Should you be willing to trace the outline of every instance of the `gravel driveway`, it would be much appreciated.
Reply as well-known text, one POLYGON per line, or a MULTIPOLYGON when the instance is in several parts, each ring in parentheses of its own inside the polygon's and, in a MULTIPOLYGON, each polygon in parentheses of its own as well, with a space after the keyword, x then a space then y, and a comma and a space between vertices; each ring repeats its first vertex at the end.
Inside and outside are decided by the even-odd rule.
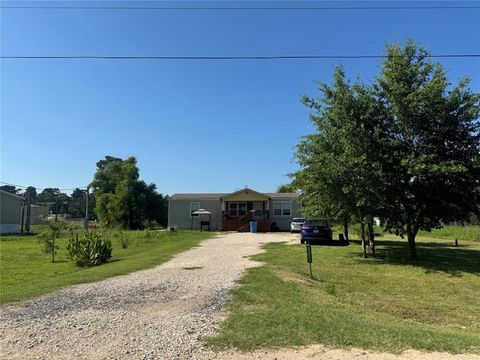
POLYGON ((253 359, 284 360, 316 359, 321 360, 409 360, 413 359, 450 360, 469 360, 480 359, 478 355, 453 355, 445 353, 428 353, 411 350, 398 355, 353 349, 349 350, 335 349, 320 345, 291 349, 280 349, 276 351, 256 351, 252 353, 239 353, 232 349, 217 354, 204 347, 201 337, 214 333, 216 325, 224 318, 223 308, 228 301, 228 291, 242 275, 246 268, 259 265, 247 257, 261 251, 261 245, 268 242, 289 241, 297 240, 296 236, 284 234, 265 234, 231 233, 203 241, 200 246, 180 254, 171 260, 155 268, 109 279, 100 282, 73 286, 55 294, 0 308, 0 359, 200 359, 245 360, 253 359))
POLYGON ((287 241, 295 237, 284 234, 265 234, 231 233, 203 241, 200 246, 180 254, 171 260, 154 268, 93 283, 73 286, 57 293, 0 308, 0 359, 199 359, 216 357, 203 344, 200 338, 211 333, 223 315, 222 310, 229 299, 228 291, 242 275, 246 268, 257 265, 247 257, 261 251, 261 245, 267 242, 287 241))

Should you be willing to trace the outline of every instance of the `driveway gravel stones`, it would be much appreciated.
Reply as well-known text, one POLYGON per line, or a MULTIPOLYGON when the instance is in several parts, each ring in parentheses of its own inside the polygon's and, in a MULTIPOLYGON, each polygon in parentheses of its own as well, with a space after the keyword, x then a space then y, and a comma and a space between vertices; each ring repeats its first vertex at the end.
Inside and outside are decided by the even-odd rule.
POLYGON ((154 268, 104 280, 99 282, 73 286, 54 294, 7 306, 0 309, 0 359, 205 359, 217 357, 202 342, 201 337, 214 333, 215 326, 223 317, 222 311, 229 300, 229 290, 248 267, 257 266, 248 256, 261 252, 261 244, 274 241, 289 241, 295 237, 284 234, 265 234, 232 233, 220 235, 205 241, 199 246, 178 255, 170 261, 154 268))
POLYGON ((93 283, 74 286, 53 294, 0 308, 0 359, 36 359, 40 360, 61 359, 109 359, 190 359, 245 360, 249 359, 288 360, 316 359, 321 360, 348 360, 352 359, 393 360, 429 359, 434 360, 477 360, 480 356, 472 354, 458 355, 443 353, 428 353, 410 350, 398 355, 353 349, 349 350, 334 349, 321 345, 292 349, 282 349, 271 351, 260 350, 249 353, 238 352, 233 349, 217 353, 205 347, 202 338, 215 332, 216 326, 225 316, 224 309, 229 300, 229 291, 247 268, 259 265, 248 257, 261 251, 261 245, 268 242, 298 242, 298 237, 287 234, 266 234, 228 233, 202 242, 200 246, 180 254, 171 260, 157 267, 93 283))

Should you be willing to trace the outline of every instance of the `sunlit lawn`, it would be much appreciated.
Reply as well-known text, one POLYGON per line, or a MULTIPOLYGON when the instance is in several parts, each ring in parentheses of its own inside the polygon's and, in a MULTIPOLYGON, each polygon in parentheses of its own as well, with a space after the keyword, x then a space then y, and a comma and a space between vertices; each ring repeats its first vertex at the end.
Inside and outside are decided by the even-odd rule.
POLYGON ((117 231, 112 230, 110 235, 113 247, 112 258, 109 263, 91 268, 77 268, 71 263, 67 261, 65 248, 67 241, 66 233, 58 240, 59 249, 55 264, 51 262, 51 257, 42 253, 40 244, 37 243, 35 236, 3 236, 0 240, 0 259, 1 279, 0 302, 5 303, 22 300, 54 291, 68 285, 96 281, 113 276, 124 274, 134 271, 155 266, 169 260, 173 255, 198 245, 200 241, 213 235, 213 233, 193 231, 181 231, 174 233, 163 231, 131 231, 125 232, 129 238, 128 248, 122 248, 117 231))
POLYGON ((356 347, 385 351, 398 352, 410 348, 458 353, 467 352, 480 352, 480 243, 462 241, 459 247, 453 247, 453 241, 424 238, 420 238, 418 244, 419 261, 409 261, 406 241, 386 235, 378 240, 377 258, 362 259, 360 242, 353 240, 349 247, 313 246, 313 280, 309 277, 304 245, 269 244, 264 247, 268 252, 252 257, 256 260, 264 262, 265 266, 249 270, 233 292, 233 300, 229 308, 230 316, 222 326, 219 335, 208 340, 211 345, 221 348, 234 347, 245 350, 306 345, 316 343, 347 348, 356 347))

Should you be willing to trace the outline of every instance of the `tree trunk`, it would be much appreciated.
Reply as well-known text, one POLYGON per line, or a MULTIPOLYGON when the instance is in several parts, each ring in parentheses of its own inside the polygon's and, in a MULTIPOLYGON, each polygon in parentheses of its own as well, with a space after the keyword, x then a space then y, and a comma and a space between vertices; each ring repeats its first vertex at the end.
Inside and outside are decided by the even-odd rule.
POLYGON ((361 227, 361 241, 363 252, 363 257, 366 258, 367 258, 366 244, 365 237, 365 225, 363 219, 362 219, 360 223, 361 227))
POLYGON ((417 260, 416 245, 415 240, 418 229, 409 225, 407 225, 407 236, 410 252, 410 258, 415 260, 416 258, 417 260))
POLYGON ((374 222, 373 218, 369 218, 368 223, 368 232, 369 242, 369 246, 372 256, 375 256, 375 244, 374 225, 373 227, 374 222))
POLYGON ((348 243, 349 240, 348 231, 348 218, 346 215, 344 218, 344 231, 345 239, 348 243))

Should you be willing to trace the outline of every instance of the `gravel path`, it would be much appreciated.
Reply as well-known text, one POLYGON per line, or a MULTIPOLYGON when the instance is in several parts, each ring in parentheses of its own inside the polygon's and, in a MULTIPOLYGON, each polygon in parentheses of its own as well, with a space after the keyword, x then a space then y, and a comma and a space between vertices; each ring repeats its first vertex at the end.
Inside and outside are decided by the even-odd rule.
POLYGON ((198 247, 177 255, 174 259, 154 268, 93 283, 69 287, 61 292, 5 307, 0 309, 0 359, 189 359, 210 358, 214 356, 203 344, 200 338, 212 332, 223 314, 221 310, 228 301, 228 291, 242 275, 246 268, 257 265, 247 257, 261 251, 261 244, 274 241, 287 241, 294 237, 283 234, 263 234, 233 233, 206 240, 198 247))
POLYGON ((479 359, 479 355, 454 355, 443 353, 426 353, 415 351, 408 351, 400 355, 364 351, 360 349, 344 350, 315 345, 303 348, 241 353, 231 350, 215 354, 205 347, 201 338, 214 332, 217 324, 224 318, 223 307, 229 301, 228 291, 248 268, 259 264, 247 258, 262 251, 261 245, 268 242, 297 240, 296 236, 284 234, 261 234, 233 233, 216 237, 202 242, 200 246, 180 254, 173 259, 155 268, 117 277, 94 283, 72 286, 58 293, 0 308, 0 359, 200 359, 245 360, 251 359, 286 360, 316 359, 321 360, 371 359, 380 360, 434 359, 439 360, 479 359))

